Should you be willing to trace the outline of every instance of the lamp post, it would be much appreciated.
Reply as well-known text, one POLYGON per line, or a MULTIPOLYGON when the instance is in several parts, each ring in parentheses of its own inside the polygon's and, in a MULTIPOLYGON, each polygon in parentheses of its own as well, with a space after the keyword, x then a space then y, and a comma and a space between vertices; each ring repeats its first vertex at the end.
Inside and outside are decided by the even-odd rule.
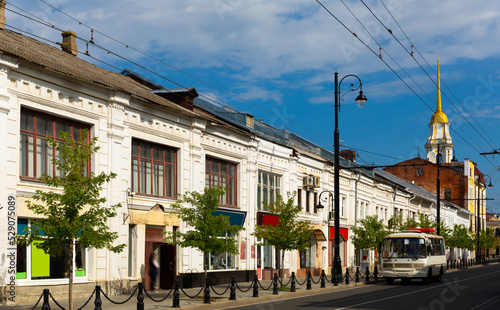
MULTIPOLYGON (((319 195, 319 199, 318 197, 319 202, 317 206, 316 205, 316 209, 321 211, 324 207, 321 203, 321 198, 324 193, 328 193, 330 200, 331 201, 335 200, 334 199, 334 196, 332 192, 328 190, 323 190, 319 195)), ((330 219, 331 219, 331 215, 333 212, 332 208, 331 206, 328 215, 328 222, 326 223, 329 223, 330 219)), ((334 266, 332 263, 332 273, 331 271, 332 277, 332 283, 337 283, 338 286, 338 282, 335 282, 333 277, 334 273, 334 266)), ((328 224, 328 243, 330 242, 330 228, 328 224)), ((328 255, 328 259, 330 259, 330 252, 328 255)), ((330 248, 329 245, 330 244, 328 244, 328 248, 330 248)), ((332 206, 331 202, 329 205, 332 206)))
POLYGON ((334 210, 335 218, 334 223, 335 227, 334 232, 335 236, 334 245, 335 245, 333 266, 336 268, 337 276, 341 276, 342 272, 341 267, 341 261, 339 253, 340 249, 339 244, 340 241, 339 236, 339 211, 340 207, 339 184, 340 176, 339 157, 339 150, 340 144, 338 122, 338 114, 340 106, 340 87, 345 78, 352 77, 356 78, 359 82, 359 86, 353 89, 353 84, 350 85, 350 91, 360 90, 358 95, 355 100, 358 104, 359 107, 363 107, 367 99, 363 94, 362 87, 362 82, 358 76, 350 74, 345 76, 339 81, 338 78, 338 71, 334 75, 335 79, 335 119, 334 142, 334 210))

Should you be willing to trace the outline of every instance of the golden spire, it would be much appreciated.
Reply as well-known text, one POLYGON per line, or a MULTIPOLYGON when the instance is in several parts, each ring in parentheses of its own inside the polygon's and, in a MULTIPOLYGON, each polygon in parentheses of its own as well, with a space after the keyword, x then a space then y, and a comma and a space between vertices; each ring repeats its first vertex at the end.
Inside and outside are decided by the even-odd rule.
POLYGON ((446 115, 442 110, 441 103, 441 96, 440 81, 440 77, 439 58, 437 61, 438 65, 437 70, 437 97, 436 110, 432 117, 431 118, 431 123, 435 123, 437 122, 444 123, 448 123, 448 119, 446 115))

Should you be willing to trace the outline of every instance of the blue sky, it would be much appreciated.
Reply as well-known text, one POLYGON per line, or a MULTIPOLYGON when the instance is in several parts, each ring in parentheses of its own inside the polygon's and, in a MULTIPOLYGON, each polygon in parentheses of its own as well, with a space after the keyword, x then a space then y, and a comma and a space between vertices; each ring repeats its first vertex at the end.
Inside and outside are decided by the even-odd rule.
MULTIPOLYGON (((31 17, 35 16, 61 29, 75 31, 79 37, 90 39, 89 26, 95 29, 94 42, 140 65, 139 67, 91 45, 88 50, 92 56, 115 67, 134 70, 167 87, 195 87, 201 94, 215 98, 220 103, 251 114, 274 126, 287 129, 332 150, 334 123, 333 73, 338 70, 340 77, 353 73, 361 78, 368 101, 363 109, 358 108, 354 101, 356 93, 346 93, 339 115, 341 144, 358 150, 358 162, 362 164, 391 164, 420 155, 425 158, 424 144, 429 133, 428 124, 436 103, 436 63, 439 53, 443 94, 443 109, 450 119, 457 158, 461 161, 466 157, 478 163, 481 171, 491 177, 494 188, 488 192, 488 210, 500 213, 500 156, 480 156, 479 152, 490 152, 500 147, 500 65, 500 2, 495 0, 470 1, 462 0, 433 1, 429 0, 367 0, 363 1, 385 26, 378 21, 361 1, 339 0, 325 0, 320 2, 375 52, 375 55, 314 0, 162 0, 131 0, 83 1, 57 0, 31 1, 9 0, 6 8, 31 17), (382 57, 413 90, 409 89, 378 57, 380 46, 383 50, 382 57), (413 59, 405 49, 412 51, 405 33, 415 46, 413 59), (391 29, 395 39, 384 27, 391 29), (403 29, 403 33, 390 14, 403 29)), ((61 41, 60 32, 7 10, 7 28, 14 27, 56 43, 61 41)), ((346 79, 341 88, 343 95, 356 80, 346 79)), ((83 41, 78 41, 80 51, 86 50, 83 41)), ((93 59, 81 54, 81 58, 96 63, 93 59)), ((107 69, 116 70, 101 63, 107 69)))

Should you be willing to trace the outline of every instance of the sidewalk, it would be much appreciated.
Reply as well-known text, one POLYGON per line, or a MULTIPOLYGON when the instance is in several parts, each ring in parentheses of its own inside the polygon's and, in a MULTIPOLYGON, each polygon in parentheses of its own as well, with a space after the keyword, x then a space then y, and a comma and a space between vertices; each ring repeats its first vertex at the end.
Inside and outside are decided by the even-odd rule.
MULTIPOLYGON (((210 290, 211 304, 204 304, 204 293, 202 288, 185 289, 184 291, 190 296, 194 296, 201 292, 196 298, 190 298, 185 295, 183 291, 179 289, 180 297, 180 308, 185 309, 230 309, 236 306, 248 305, 259 303, 274 303, 282 300, 304 296, 326 293, 330 291, 365 285, 364 278, 358 283, 351 279, 349 286, 343 283, 336 286, 328 282, 325 283, 326 288, 321 288, 321 283, 318 277, 312 277, 317 283, 311 282, 311 290, 306 289, 306 278, 297 278, 296 292, 291 292, 288 290, 279 290, 278 295, 273 295, 272 281, 260 281, 262 287, 266 288, 270 287, 270 290, 263 290, 259 285, 259 297, 253 297, 253 288, 250 288, 252 282, 239 283, 236 289, 236 300, 229 300, 230 292, 230 288, 222 295, 218 296, 228 288, 228 284, 215 286, 213 288, 218 294, 214 293, 212 289, 210 290)), ((130 310, 137 309, 137 291, 134 296, 127 302, 123 304, 115 304, 108 301, 101 293, 102 305, 102 310, 113 309, 117 309, 130 310)), ((172 308, 173 302, 173 290, 169 297, 161 302, 154 302, 144 293, 144 309, 147 310, 172 308)), ((23 310, 42 309, 43 298, 35 309, 33 303, 20 305, 4 306, 3 309, 8 310, 23 310)), ((162 300, 169 292, 169 290, 164 290, 151 293, 148 292, 150 296, 156 300, 162 300)), ((89 298, 78 298, 74 300, 74 310, 78 309, 86 303, 89 298)), ((115 302, 123 302, 131 295, 114 295, 108 297, 115 302)), ((94 309, 95 295, 83 309, 94 309)), ((60 305, 68 310, 68 300, 56 300, 60 305)), ((49 297, 50 308, 55 310, 60 309, 49 297)), ((369 283, 378 283, 383 280, 374 281, 372 277, 369 283)), ((287 284, 290 279, 286 279, 283 284, 287 284)))

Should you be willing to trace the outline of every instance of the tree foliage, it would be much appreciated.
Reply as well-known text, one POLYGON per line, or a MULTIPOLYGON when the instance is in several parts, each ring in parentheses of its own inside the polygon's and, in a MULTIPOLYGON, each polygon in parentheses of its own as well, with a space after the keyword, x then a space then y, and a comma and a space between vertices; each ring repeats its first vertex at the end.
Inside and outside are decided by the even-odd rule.
POLYGON ((389 233, 386 226, 383 224, 383 220, 379 220, 377 214, 372 216, 368 216, 364 219, 360 220, 361 226, 352 228, 354 235, 352 239, 352 242, 355 247, 359 249, 366 249, 379 250, 381 243, 382 245, 383 240, 389 233))
MULTIPOLYGON (((192 230, 184 232, 178 231, 174 233, 170 232, 166 234, 165 239, 166 242, 183 247, 192 247, 198 249, 206 254, 213 253, 227 252, 233 254, 238 254, 238 246, 237 241, 234 236, 244 228, 237 225, 231 225, 228 216, 218 215, 212 215, 219 208, 219 197, 225 194, 225 189, 221 187, 213 187, 211 188, 205 188, 203 193, 195 192, 188 192, 183 195, 179 195, 178 201, 172 205, 174 211, 192 230), (232 234, 225 237, 220 237, 228 232, 232 234)), ((209 266, 204 266, 205 270, 209 266)))
POLYGON ((475 235, 475 240, 476 250, 489 249, 494 248, 497 244, 497 239, 495 235, 495 231, 491 227, 487 227, 486 230, 481 230, 479 234, 480 235, 475 235))
POLYGON ((446 246, 451 249, 456 248, 472 250, 474 247, 474 240, 470 235, 466 226, 462 224, 462 225, 455 224, 449 236, 445 242, 446 246))
MULTIPOLYGON (((296 250, 303 251, 309 246, 311 236, 313 231, 312 227, 308 221, 298 220, 299 213, 302 209, 300 205, 294 205, 294 201, 296 194, 295 192, 291 194, 288 193, 286 202, 278 193, 276 201, 269 203, 263 202, 264 206, 268 209, 270 213, 278 217, 278 223, 276 226, 270 225, 257 226, 253 235, 266 241, 266 244, 273 246, 281 252, 283 261, 285 251, 296 250)), ((280 275, 283 276, 283 271, 280 275)))
POLYGON ((32 244, 33 241, 37 241, 36 246, 52 256, 63 254, 65 248, 70 250, 68 260, 70 283, 70 301, 72 301, 73 253, 73 240, 78 240, 79 244, 86 248, 106 248, 114 252, 121 252, 125 244, 114 245, 114 241, 118 238, 117 232, 109 232, 107 222, 108 218, 116 216, 115 210, 121 204, 105 207, 106 198, 100 196, 103 185, 116 177, 115 173, 107 174, 103 172, 97 175, 91 171, 87 171, 88 164, 92 156, 100 148, 96 146, 97 138, 88 139, 88 131, 84 130, 79 136, 78 141, 74 140, 68 132, 59 131, 61 140, 56 141, 52 138, 48 138, 49 145, 56 148, 58 158, 52 159, 57 171, 57 175, 53 176, 45 174, 39 179, 46 185, 55 189, 52 191, 36 190, 32 200, 27 201, 27 208, 35 214, 43 218, 31 220, 31 226, 25 229, 25 234, 17 236, 17 243, 24 245, 32 244))

